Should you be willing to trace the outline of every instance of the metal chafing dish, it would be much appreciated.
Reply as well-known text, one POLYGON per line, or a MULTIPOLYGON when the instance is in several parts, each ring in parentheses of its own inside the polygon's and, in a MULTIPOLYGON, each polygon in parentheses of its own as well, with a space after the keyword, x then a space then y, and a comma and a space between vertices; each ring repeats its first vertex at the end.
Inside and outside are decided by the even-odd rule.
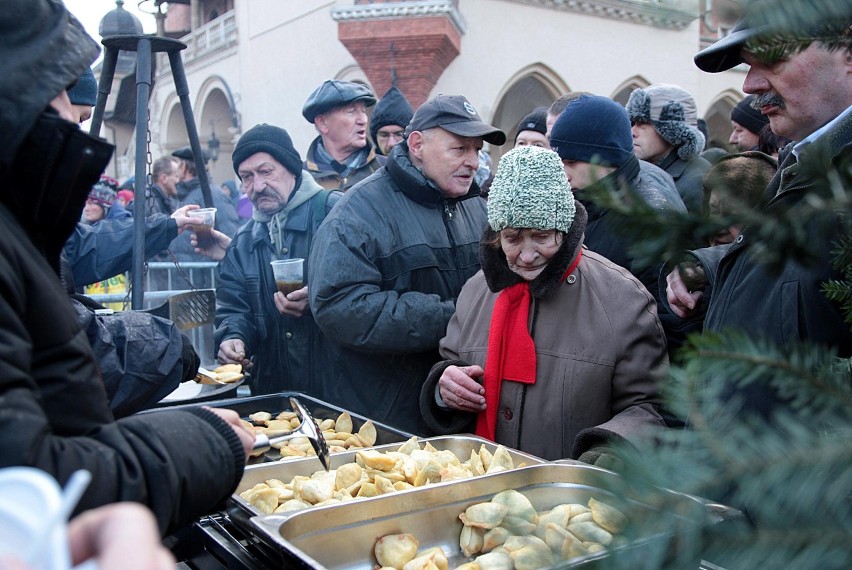
MULTIPOLYGON (((315 457, 299 458, 284 462, 268 463, 247 466, 235 492, 229 500, 229 512, 238 525, 252 516, 263 514, 238 494, 258 484, 273 478, 287 482, 296 476, 309 476, 322 468, 315 457)), ((469 457, 472 451, 478 451, 483 444, 492 454, 498 445, 483 438, 471 435, 458 435, 456 436, 441 436, 419 439, 421 447, 427 442, 439 450, 450 450, 462 461, 469 457)), ((544 460, 523 452, 506 448, 515 466, 545 463, 544 460)), ((357 449, 330 455, 329 469, 335 469, 341 465, 355 461, 357 449)), ((385 451, 396 451, 401 444, 397 443, 371 447, 370 450, 385 451)), ((414 490, 396 492, 395 495, 414 492, 414 490)), ((374 498, 358 499, 357 503, 372 500, 374 498)), ((451 483, 437 483, 431 486, 445 486, 451 483)))
MULTIPOLYGON (((290 402, 291 397, 297 398, 313 417, 318 422, 325 419, 335 419, 346 410, 329 403, 298 392, 283 392, 275 394, 218 400, 212 403, 172 406, 172 409, 182 409, 207 405, 212 405, 218 408, 230 409, 235 411, 245 419, 251 414, 262 411, 270 412, 274 416, 283 411, 288 411, 292 409, 290 402)), ((403 442, 410 438, 412 434, 399 430, 388 425, 373 421, 377 436, 376 445, 382 445, 403 442)), ((249 464, 273 462, 284 460, 300 460, 300 458, 281 457, 277 449, 272 449, 259 457, 250 459, 249 464)), ((356 431, 369 419, 356 413, 348 412, 352 418, 353 430, 356 431)), ((314 457, 313 464, 319 465, 314 457)))
MULTIPOLYGON (((307 568, 345 570, 374 570, 373 548, 377 539, 388 534, 411 533, 420 541, 420 550, 438 545, 445 550, 452 568, 469 560, 460 552, 459 537, 462 527, 458 515, 470 505, 488 500, 501 490, 514 489, 524 493, 538 510, 545 510, 562 503, 586 503, 591 496, 626 508, 631 517, 641 517, 642 524, 638 535, 625 535, 629 542, 621 548, 594 554, 558 564, 556 568, 595 566, 608 557, 622 555, 629 549, 649 548, 662 538, 737 516, 739 512, 719 506, 709 509, 708 505, 695 498, 669 491, 658 490, 665 502, 653 504, 635 497, 624 501, 616 498, 610 490, 617 488, 620 477, 615 473, 578 463, 541 464, 461 481, 457 481, 374 498, 361 502, 328 506, 282 515, 254 516, 250 521, 259 537, 278 550, 286 564, 307 568)), ((698 568, 701 560, 688 560, 682 567, 698 568)))

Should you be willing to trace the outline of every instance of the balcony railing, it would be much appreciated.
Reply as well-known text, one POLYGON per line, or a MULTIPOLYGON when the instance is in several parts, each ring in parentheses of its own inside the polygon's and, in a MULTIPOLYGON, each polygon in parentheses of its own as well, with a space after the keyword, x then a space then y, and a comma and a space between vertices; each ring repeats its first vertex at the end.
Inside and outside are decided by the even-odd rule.
MULTIPOLYGON (((238 37, 235 11, 232 10, 194 30, 189 34, 179 39, 188 46, 183 53, 183 60, 185 65, 197 59, 220 50, 228 48, 238 43, 238 37)), ((167 54, 159 53, 158 58, 158 73, 166 73, 168 69, 168 58, 167 54)))

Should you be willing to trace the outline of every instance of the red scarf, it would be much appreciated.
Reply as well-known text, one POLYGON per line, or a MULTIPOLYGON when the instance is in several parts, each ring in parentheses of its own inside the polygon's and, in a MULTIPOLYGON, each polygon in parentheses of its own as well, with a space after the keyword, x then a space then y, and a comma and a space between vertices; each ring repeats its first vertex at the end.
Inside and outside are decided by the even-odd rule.
MULTIPOLYGON (((486 410, 478 414, 475 433, 492 441, 495 440, 497 414, 499 406, 501 385, 503 380, 532 384, 536 383, 536 358, 535 345, 529 331, 529 313, 531 297, 528 281, 522 281, 501 291, 496 299, 490 324, 488 344, 483 384, 485 390, 486 410)), ((579 263, 582 256, 582 250, 562 276, 560 282, 564 281, 572 273, 579 263)))

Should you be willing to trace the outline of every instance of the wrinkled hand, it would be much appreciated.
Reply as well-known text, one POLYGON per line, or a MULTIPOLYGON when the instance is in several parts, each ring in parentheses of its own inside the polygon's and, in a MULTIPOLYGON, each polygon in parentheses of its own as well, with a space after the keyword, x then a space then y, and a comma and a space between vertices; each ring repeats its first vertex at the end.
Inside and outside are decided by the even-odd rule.
POLYGON ((706 279, 702 268, 694 264, 679 264, 666 278, 667 286, 666 290, 667 300, 672 312, 680 318, 686 318, 694 314, 703 295, 703 289, 706 283, 706 279))
POLYGON ((255 441, 255 434, 251 431, 241 422, 239 414, 233 410, 217 408, 211 408, 206 406, 204 407, 221 418, 232 427, 242 443, 246 461, 251 455, 255 441))
POLYGON ((250 369, 252 365, 251 361, 247 357, 244 342, 240 339, 225 339, 220 345, 217 357, 221 364, 227 364, 234 363, 241 364, 244 370, 250 369))
POLYGON ((484 395, 485 391, 482 385, 474 379, 483 377, 484 371, 480 366, 476 365, 462 367, 456 366, 448 366, 442 374, 438 382, 441 396, 445 404, 451 408, 471 412, 480 412, 486 408, 484 395))
POLYGON ((286 315, 296 317, 301 317, 307 311, 308 305, 308 287, 305 286, 284 296, 281 292, 276 292, 273 297, 276 307, 282 315, 286 315))
POLYGON ((606 469, 619 472, 623 471, 624 467, 622 460, 615 455, 612 450, 604 446, 595 446, 579 456, 578 460, 585 463, 606 469))
POLYGON ((226 251, 232 240, 229 236, 215 229, 211 229, 211 235, 212 239, 207 242, 200 248, 197 233, 190 233, 190 242, 193 247, 195 252, 206 256, 215 261, 220 261, 225 257, 226 251))

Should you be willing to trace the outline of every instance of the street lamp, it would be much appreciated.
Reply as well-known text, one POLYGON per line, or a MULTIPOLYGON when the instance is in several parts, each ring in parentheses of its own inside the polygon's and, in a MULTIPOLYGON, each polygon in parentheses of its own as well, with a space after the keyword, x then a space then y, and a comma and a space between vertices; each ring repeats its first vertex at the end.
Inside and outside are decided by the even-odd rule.
POLYGON ((215 134, 214 124, 211 120, 211 134, 210 138, 207 142, 208 151, 209 151, 210 158, 214 163, 217 161, 219 154, 220 141, 218 139, 215 134))

